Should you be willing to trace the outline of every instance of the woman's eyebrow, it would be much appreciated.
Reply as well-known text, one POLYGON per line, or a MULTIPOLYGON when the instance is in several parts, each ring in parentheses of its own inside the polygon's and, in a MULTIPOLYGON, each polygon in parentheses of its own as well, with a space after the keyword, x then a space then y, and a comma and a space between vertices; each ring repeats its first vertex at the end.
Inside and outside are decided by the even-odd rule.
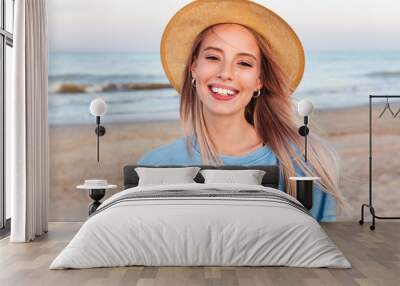
MULTIPOLYGON (((257 60, 256 56, 253 56, 255 55, 249 53, 241 52, 242 53, 238 53, 237 55, 242 56, 247 56, 251 57, 255 60, 257 60)), ((223 50, 219 48, 210 46, 206 48, 203 51, 211 50, 215 50, 219 52, 223 53, 223 50)))

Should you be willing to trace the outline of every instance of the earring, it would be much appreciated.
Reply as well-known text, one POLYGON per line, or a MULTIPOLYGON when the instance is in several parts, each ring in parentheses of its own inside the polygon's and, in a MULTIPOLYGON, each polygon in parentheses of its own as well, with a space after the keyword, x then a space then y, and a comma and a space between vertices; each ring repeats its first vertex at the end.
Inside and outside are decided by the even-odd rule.
POLYGON ((196 85, 196 80, 194 77, 191 82, 192 85, 195 89, 196 85))
POLYGON ((259 97, 261 93, 261 89, 259 89, 257 93, 258 94, 254 96, 253 94, 253 98, 258 98, 259 97))

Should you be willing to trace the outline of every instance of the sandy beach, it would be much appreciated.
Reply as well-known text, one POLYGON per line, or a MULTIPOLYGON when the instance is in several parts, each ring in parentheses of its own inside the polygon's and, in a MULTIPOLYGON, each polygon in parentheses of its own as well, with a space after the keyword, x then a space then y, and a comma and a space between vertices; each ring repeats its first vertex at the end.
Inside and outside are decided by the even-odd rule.
MULTIPOLYGON (((100 146, 101 150, 100 163, 96 162, 96 138, 94 132, 95 125, 57 126, 50 126, 50 221, 84 221, 87 217, 87 206, 91 201, 86 191, 76 189, 75 186, 83 183, 84 179, 95 178, 105 178, 112 184, 116 184, 120 187, 114 191, 107 192, 106 197, 121 190, 123 165, 134 164, 140 156, 150 150, 182 136, 180 125, 179 121, 163 121, 157 122, 106 124, 106 134, 101 140, 100 146)), ((368 203, 368 164, 369 160, 368 125, 369 112, 367 107, 362 107, 320 111, 315 112, 310 119, 312 130, 320 135, 334 146, 339 155, 341 163, 341 178, 340 187, 348 203, 348 208, 337 210, 337 220, 359 220, 361 203, 368 203)), ((383 107, 379 106, 373 113, 374 162, 373 171, 374 205, 379 216, 395 216, 400 215, 400 161, 396 156, 400 151, 400 117, 393 119, 388 112, 380 119, 376 119, 383 107)))

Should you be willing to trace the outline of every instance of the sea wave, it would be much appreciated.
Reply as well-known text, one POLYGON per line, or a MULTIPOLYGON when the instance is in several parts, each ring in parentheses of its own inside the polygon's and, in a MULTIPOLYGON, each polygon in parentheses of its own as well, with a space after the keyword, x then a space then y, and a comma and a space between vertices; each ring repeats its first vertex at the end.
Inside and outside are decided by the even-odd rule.
POLYGON ((353 85, 346 85, 344 86, 340 86, 332 87, 334 86, 329 86, 318 88, 305 89, 297 91, 296 94, 303 96, 315 96, 322 95, 322 96, 330 94, 349 94, 361 91, 363 90, 363 86, 353 85))
POLYGON ((162 73, 158 74, 144 74, 140 73, 120 74, 102 74, 80 73, 60 73, 58 74, 51 74, 48 76, 49 82, 102 82, 111 80, 117 82, 126 82, 150 80, 161 79, 166 78, 162 73))
POLYGON ((62 83, 54 83, 49 85, 49 93, 91 93, 114 92, 129 91, 146 90, 150 90, 167 89, 173 87, 168 83, 117 83, 95 84, 87 84, 69 83, 66 82, 62 83))
POLYGON ((400 71, 374 71, 376 72, 371 72, 366 74, 366 76, 371 77, 400 77, 400 71))

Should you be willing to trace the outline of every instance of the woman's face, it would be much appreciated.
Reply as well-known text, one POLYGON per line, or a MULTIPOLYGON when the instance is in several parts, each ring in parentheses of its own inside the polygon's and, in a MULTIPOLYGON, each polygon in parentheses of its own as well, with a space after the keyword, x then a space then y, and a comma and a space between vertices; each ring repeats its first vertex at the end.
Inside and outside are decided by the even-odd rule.
POLYGON ((215 26, 206 33, 199 49, 199 53, 195 61, 192 65, 192 75, 196 80, 196 92, 203 104, 205 111, 216 114, 227 115, 231 115, 239 112, 243 113, 245 108, 251 99, 254 93, 259 90, 262 86, 260 79, 260 51, 255 38, 251 32, 243 26, 235 24, 220 24, 215 26))

